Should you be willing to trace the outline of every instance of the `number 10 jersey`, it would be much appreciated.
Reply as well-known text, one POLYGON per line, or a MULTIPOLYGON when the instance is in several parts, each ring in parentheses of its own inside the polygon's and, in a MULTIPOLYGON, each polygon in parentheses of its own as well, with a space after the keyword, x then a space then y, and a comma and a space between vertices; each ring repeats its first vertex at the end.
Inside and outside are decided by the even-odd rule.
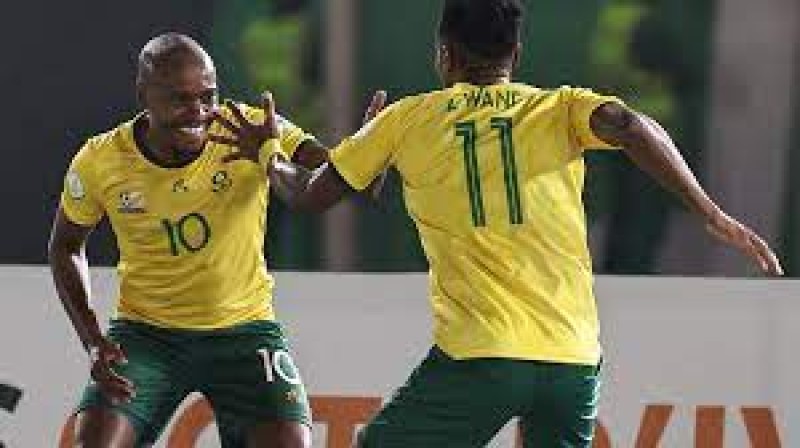
MULTIPOLYGON (((71 222, 92 227, 105 215, 109 218, 120 252, 118 267, 119 289, 117 317, 169 328, 204 329, 222 328, 250 321, 273 319, 272 296, 273 280, 267 271, 263 253, 269 185, 264 167, 248 161, 222 162, 221 158, 232 151, 230 146, 208 143, 201 156, 190 164, 180 168, 163 168, 147 160, 137 147, 134 135, 134 119, 112 130, 89 139, 74 158, 66 175, 60 206, 71 222)), ((290 157, 302 142, 312 137, 286 120, 280 119, 281 148, 290 157)), ((243 106, 247 116, 253 121, 264 119, 260 110, 243 106)), ((224 135, 227 131, 217 123, 213 123, 210 133, 224 135)))

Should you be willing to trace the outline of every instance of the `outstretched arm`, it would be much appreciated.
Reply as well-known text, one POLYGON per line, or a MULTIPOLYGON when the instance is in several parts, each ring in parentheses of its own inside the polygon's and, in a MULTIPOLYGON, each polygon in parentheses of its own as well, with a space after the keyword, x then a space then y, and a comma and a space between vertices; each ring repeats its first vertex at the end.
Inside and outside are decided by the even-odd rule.
MULTIPOLYGON (((317 169, 328 161, 329 150, 314 140, 310 140, 300 145, 290 161, 309 171, 317 169)), ((365 111, 362 124, 366 124, 374 118, 385 106, 387 98, 387 92, 380 90, 375 92, 368 107, 365 111)), ((367 198, 377 202, 380 198, 385 184, 388 170, 384 170, 379 174, 361 194, 367 198)), ((298 203, 298 208, 302 208, 314 210, 314 207, 299 207, 298 203)))
MULTIPOLYGON (((273 190, 280 198, 292 208, 310 211, 323 211, 335 204, 345 195, 355 191, 342 177, 329 160, 312 171, 307 165, 298 164, 296 160, 288 161, 282 153, 276 151, 270 159, 267 170, 273 190)), ((386 100, 386 91, 377 91, 365 113, 363 120, 364 124, 369 123, 384 107, 386 100)), ((377 200, 383 188, 388 171, 384 170, 367 186, 363 193, 373 200, 377 200)), ((273 113, 275 107, 267 104, 265 108, 268 114, 273 113)))
POLYGON ((354 191, 349 185, 339 174, 330 162, 327 162, 317 169, 312 171, 289 161, 280 153, 276 153, 272 156, 267 170, 273 190, 290 208, 302 210, 321 212, 334 205, 347 194, 354 191))
MULTIPOLYGON (((352 190, 328 161, 328 150, 317 142, 310 140, 301 144, 293 156, 291 161, 285 160, 280 151, 276 150, 270 160, 269 176, 276 192, 291 208, 318 211, 328 208, 336 202, 347 192, 352 190), (305 187, 316 176, 320 178, 315 181, 313 190, 305 187)), ((234 136, 209 135, 209 141, 234 146, 237 150, 223 158, 225 163, 240 160, 249 160, 255 163, 260 163, 262 147, 269 140, 278 138, 279 134, 274 101, 270 92, 265 92, 262 96, 262 106, 265 113, 263 123, 251 123, 235 103, 228 101, 226 104, 235 118, 235 122, 218 113, 214 117, 234 136)), ((380 90, 375 93, 363 117, 364 123, 368 123, 384 108, 387 95, 385 91, 380 90)), ((363 192, 369 199, 378 200, 382 191, 386 177, 386 171, 382 171, 363 192)))
POLYGON ((754 260, 765 273, 772 275, 782 275, 783 271, 778 259, 763 239, 750 229, 725 213, 705 192, 689 168, 668 134, 660 125, 650 118, 611 101, 598 107, 591 115, 590 126, 597 137, 610 144, 622 147, 628 157, 641 169, 647 173, 665 188, 677 195, 690 210, 700 215, 705 221, 707 230, 719 240, 740 250, 754 260))

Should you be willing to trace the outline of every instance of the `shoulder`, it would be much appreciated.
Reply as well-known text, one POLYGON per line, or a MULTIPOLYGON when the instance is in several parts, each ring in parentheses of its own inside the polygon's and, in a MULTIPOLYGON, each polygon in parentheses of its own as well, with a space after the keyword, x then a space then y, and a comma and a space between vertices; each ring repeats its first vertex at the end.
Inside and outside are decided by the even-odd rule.
POLYGON ((395 120, 405 121, 407 119, 415 117, 421 112, 432 108, 434 103, 439 99, 442 91, 431 91, 427 92, 407 95, 390 102, 381 112, 378 116, 388 116, 395 120))
POLYGON ((615 97, 604 92, 601 92, 593 88, 583 87, 577 87, 568 85, 564 85, 553 91, 561 98, 567 101, 596 100, 614 100, 618 101, 615 97))
POLYGON ((89 163, 94 164, 102 160, 112 156, 122 150, 127 146, 128 141, 132 139, 133 127, 133 118, 132 120, 122 123, 113 128, 89 137, 74 156, 75 163, 89 163))

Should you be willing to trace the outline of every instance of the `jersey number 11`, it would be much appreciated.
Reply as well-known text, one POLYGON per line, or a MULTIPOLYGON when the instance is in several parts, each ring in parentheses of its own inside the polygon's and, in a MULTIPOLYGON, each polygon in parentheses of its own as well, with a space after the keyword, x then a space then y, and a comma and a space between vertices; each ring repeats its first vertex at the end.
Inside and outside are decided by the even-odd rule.
MULTIPOLYGON (((482 227, 486 225, 486 220, 482 196, 481 183, 476 150, 477 130, 475 121, 468 121, 455 124, 456 136, 462 138, 466 175, 472 216, 473 226, 482 227)), ((515 225, 522 224, 523 220, 512 136, 512 119, 505 117, 492 117, 490 121, 491 128, 498 131, 499 136, 510 223, 515 225)))

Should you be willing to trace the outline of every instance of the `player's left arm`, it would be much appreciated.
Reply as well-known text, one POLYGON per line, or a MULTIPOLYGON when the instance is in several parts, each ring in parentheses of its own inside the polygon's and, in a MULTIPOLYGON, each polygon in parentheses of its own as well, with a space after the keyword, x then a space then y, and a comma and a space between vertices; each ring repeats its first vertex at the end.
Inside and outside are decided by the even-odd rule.
POLYGON ((674 193, 686 204, 689 209, 698 214, 705 220, 707 230, 717 239, 740 250, 753 259, 765 273, 772 275, 783 275, 783 270, 777 257, 764 240, 752 230, 727 214, 709 197, 687 165, 670 136, 655 120, 615 102, 608 102, 599 106, 592 112, 589 122, 592 131, 598 138, 611 145, 621 147, 629 158, 641 169, 650 175, 665 188, 674 193))
POLYGON ((287 160, 282 153, 274 153, 266 170, 276 194, 290 207, 294 209, 318 212, 324 211, 337 203, 346 195, 355 191, 338 172, 331 162, 327 162, 313 171, 287 160))

